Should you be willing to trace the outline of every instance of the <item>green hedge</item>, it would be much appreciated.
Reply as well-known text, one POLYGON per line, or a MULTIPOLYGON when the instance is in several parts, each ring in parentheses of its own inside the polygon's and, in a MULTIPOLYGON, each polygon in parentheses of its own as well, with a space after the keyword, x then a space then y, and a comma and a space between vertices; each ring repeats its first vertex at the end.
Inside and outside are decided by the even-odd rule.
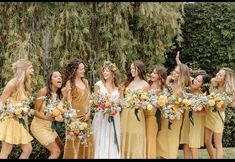
POLYGON ((206 70, 210 74, 215 74, 222 66, 226 66, 231 68, 235 70, 235 12, 235 3, 227 2, 214 3, 214 2, 200 2, 196 3, 186 3, 184 10, 184 20, 185 22, 182 26, 183 35, 184 41, 182 45, 182 61, 187 63, 190 67, 195 68, 200 68, 206 70))

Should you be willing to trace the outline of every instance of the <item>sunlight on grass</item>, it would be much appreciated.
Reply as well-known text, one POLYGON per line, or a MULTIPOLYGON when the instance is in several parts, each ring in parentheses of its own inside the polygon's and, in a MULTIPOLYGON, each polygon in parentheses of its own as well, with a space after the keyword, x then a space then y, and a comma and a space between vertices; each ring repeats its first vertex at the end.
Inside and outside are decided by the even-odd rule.
MULTIPOLYGON (((235 159, 235 147, 230 147, 232 148, 223 148, 224 154, 223 159, 235 159)), ((199 158, 202 159, 209 159, 209 156, 206 149, 200 149, 199 152, 199 158)), ((178 153, 178 159, 183 159, 183 150, 179 150, 178 153)))

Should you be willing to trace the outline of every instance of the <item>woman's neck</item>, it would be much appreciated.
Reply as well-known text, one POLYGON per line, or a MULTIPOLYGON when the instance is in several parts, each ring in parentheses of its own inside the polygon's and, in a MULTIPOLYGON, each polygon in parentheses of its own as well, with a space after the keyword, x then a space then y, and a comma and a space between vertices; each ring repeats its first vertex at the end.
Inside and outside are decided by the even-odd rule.
POLYGON ((52 93, 56 93, 58 89, 57 87, 53 86, 51 87, 52 93))
POLYGON ((141 81, 140 77, 139 76, 135 76, 133 80, 134 81, 138 82, 141 81))
POLYGON ((160 89, 161 87, 161 85, 159 81, 156 81, 152 83, 151 88, 154 89, 160 89))

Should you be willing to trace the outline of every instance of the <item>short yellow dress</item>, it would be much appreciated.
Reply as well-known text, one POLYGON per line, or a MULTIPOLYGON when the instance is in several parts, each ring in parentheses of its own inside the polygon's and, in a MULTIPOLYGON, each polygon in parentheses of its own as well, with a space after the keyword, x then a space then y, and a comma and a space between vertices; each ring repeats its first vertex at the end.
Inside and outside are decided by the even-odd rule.
POLYGON ((193 126, 189 119, 189 111, 188 109, 185 111, 184 118, 182 126, 181 135, 180 144, 188 144, 190 148, 199 148, 203 146, 204 146, 204 117, 202 116, 193 115, 194 124, 193 126))
POLYGON ((146 129, 146 134, 147 138, 146 140, 147 146, 146 150, 147 152, 147 159, 156 159, 157 155, 156 156, 157 144, 156 145, 157 140, 158 126, 156 120, 155 114, 157 109, 155 108, 150 111, 145 111, 145 115, 146 129))
MULTIPOLYGON (((33 139, 28 130, 24 128, 24 126, 20 123, 19 123, 18 119, 17 119, 13 117, 5 117, 3 121, 0 121, 0 141, 3 141, 10 144, 14 144, 17 145, 22 144, 26 144, 30 143, 33 139)), ((17 103, 27 98, 23 94, 20 98, 20 99, 17 100, 13 97, 8 98, 12 101, 14 107, 17 103)), ((25 118, 25 121, 27 121, 27 118, 25 118)))
MULTIPOLYGON (((221 119, 218 113, 218 112, 214 112, 210 109, 206 115, 205 118, 205 125, 204 125, 205 127, 210 129, 211 130, 216 133, 222 133, 224 128, 224 124, 221 119)), ((225 112, 219 112, 220 113, 223 120, 224 122, 225 120, 225 112)))
POLYGON ((175 159, 177 158, 178 150, 180 142, 180 133, 182 122, 182 116, 179 120, 175 120, 172 124, 171 126, 171 130, 169 129, 168 128, 168 119, 162 117, 162 127, 160 131, 158 131, 157 142, 157 156, 159 156, 168 159, 175 159))
MULTIPOLYGON (((88 143, 87 145, 82 144, 77 138, 74 140, 66 139, 65 143, 63 159, 93 159, 94 157, 94 147, 93 138, 91 134, 87 139, 88 143)), ((87 111, 88 106, 89 102, 89 94, 90 94, 88 81, 86 79, 85 81, 86 85, 85 89, 81 89, 77 87, 73 88, 71 94, 72 92, 72 108, 80 110, 78 113, 78 116, 80 116, 84 115, 87 111)), ((90 128, 91 126, 91 121, 88 121, 87 123, 90 128)))
MULTIPOLYGON (((46 146, 51 143, 54 142, 58 135, 55 130, 54 132, 51 127, 52 122, 47 120, 41 119, 35 116, 34 117, 31 124, 30 128, 33 135, 39 142, 41 144, 44 146, 46 146)), ((41 108, 40 107, 40 112, 43 114, 46 106, 46 101, 43 101, 41 108)))
POLYGON ((134 109, 126 109, 124 108, 121 113, 121 139, 121 158, 126 159, 145 159, 146 157, 146 135, 145 118, 144 114, 143 109, 139 109, 138 116, 140 120, 139 122, 135 116, 134 109))

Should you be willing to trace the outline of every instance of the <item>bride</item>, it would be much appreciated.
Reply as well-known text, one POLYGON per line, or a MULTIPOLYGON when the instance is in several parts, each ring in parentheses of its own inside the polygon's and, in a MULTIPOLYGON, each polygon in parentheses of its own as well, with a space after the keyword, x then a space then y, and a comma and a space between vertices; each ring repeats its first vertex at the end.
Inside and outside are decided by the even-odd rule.
MULTIPOLYGON (((113 116, 114 122, 109 122, 109 114, 105 114, 102 112, 96 112, 93 120, 92 125, 94 141, 95 149, 94 158, 97 159, 120 159, 120 151, 119 153, 120 145, 120 116, 119 114, 120 110, 119 110, 115 112, 117 113, 113 116)), ((112 102, 118 102, 120 97, 120 94, 118 88, 119 72, 115 64, 112 63, 108 61, 105 61, 103 66, 102 69, 102 79, 95 84, 94 90, 94 94, 95 98, 103 96, 110 96, 112 102)))

